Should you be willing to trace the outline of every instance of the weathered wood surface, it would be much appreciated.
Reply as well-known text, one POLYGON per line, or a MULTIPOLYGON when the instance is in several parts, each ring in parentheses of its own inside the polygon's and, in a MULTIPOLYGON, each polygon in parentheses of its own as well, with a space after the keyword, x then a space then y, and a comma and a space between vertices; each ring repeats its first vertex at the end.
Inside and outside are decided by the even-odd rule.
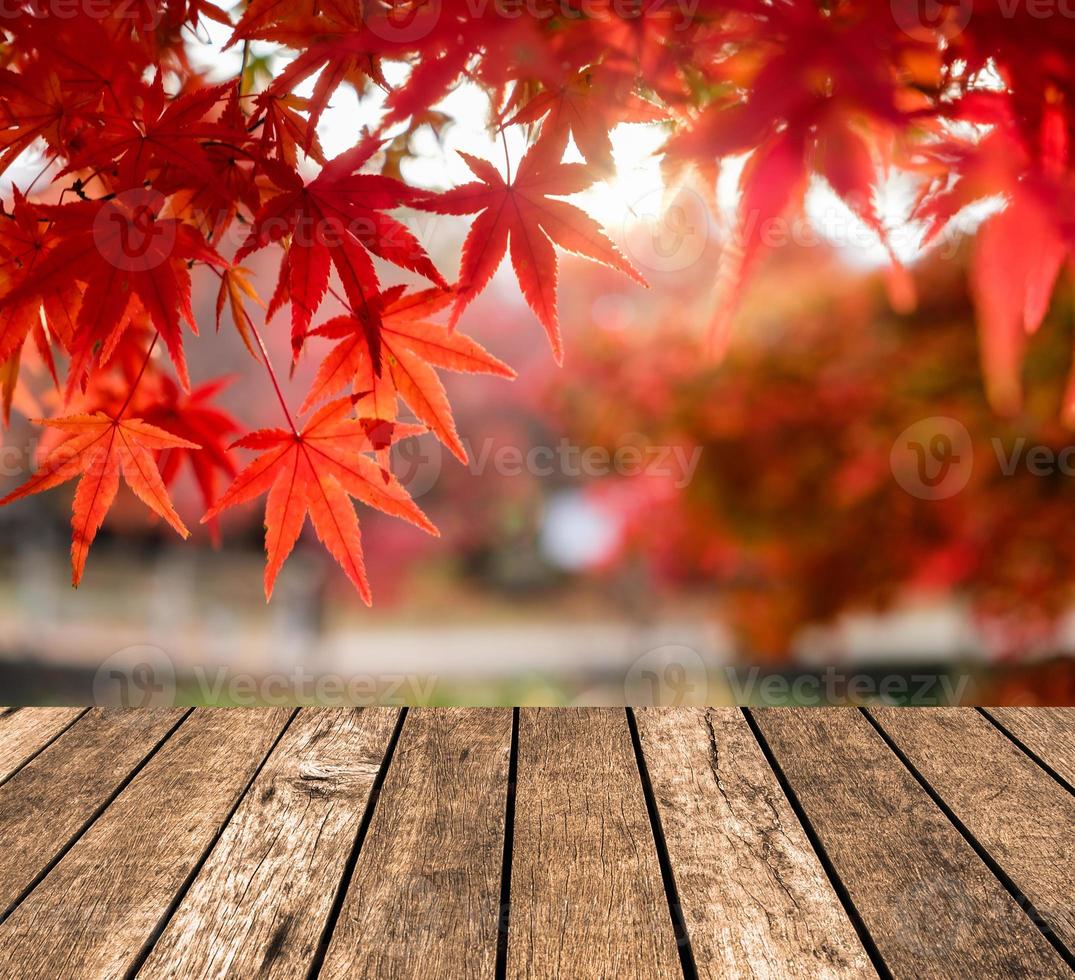
POLYGON ((699 976, 716 978, 732 976, 861 977, 874 973, 853 926, 739 709, 693 709, 649 708, 637 712, 639 732, 699 976))
POLYGON ((133 967, 219 831, 290 715, 281 709, 210 709, 196 712, 34 890, 0 926, 0 976, 121 978, 133 967))
POLYGON ((77 729, 68 729, 0 788, 0 825, 3 829, 3 845, 0 849, 0 920, 6 915, 16 900, 44 869, 75 839, 150 753, 170 734, 186 713, 180 710, 153 712, 128 711, 116 709, 92 709, 81 721, 77 729))
POLYGON ((85 712, 85 708, 4 708, 0 717, 0 785, 4 782, 78 719, 85 712))
POLYGON ((887 966, 897 976, 1002 978, 1067 976, 1069 970, 1056 951, 860 712, 847 708, 767 709, 756 712, 757 723, 887 966))
POLYGON ((0 978, 318 977, 828 977, 965 978, 1073 976, 1074 709, 820 709, 743 711, 736 709, 523 709, 460 709, 160 710, 0 709, 0 978))
POLYGON ((609 977, 667 977, 679 972, 679 954, 625 712, 595 709, 528 709, 521 711, 511 884, 507 974, 512 977, 587 976, 598 966, 609 977))
POLYGON ((341 910, 321 975, 334 978, 383 977, 463 978, 493 976, 497 942, 506 796, 512 721, 510 709, 413 709, 408 715, 341 910))
POLYGON ((369 708, 350 710, 312 710, 301 712, 269 758, 138 976, 143 977, 289 977, 305 975, 312 962, 333 902, 333 890, 325 884, 341 880, 396 722, 399 709, 369 708))
POLYGON ((887 707, 871 712, 888 735, 952 813, 1030 902, 1030 908, 1045 921, 1070 952, 1075 950, 1075 892, 1072 887, 1075 864, 1075 798, 991 725, 982 715, 953 708, 934 708, 913 712, 887 707))
POLYGON ((1075 725, 1071 722, 1075 709, 1049 708, 1025 708, 989 708, 987 713, 1063 779, 1069 788, 1075 787, 1075 725))

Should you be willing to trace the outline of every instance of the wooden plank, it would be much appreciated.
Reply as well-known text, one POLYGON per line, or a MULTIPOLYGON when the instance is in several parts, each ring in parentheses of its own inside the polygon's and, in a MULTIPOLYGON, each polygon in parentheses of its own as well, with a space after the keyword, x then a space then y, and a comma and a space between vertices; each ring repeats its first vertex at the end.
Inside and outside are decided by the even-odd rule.
POLYGON ((0 827, 4 846, 0 850, 0 918, 5 917, 18 897, 51 862, 72 842, 133 771, 185 715, 185 710, 151 712, 113 709, 91 709, 75 727, 69 729, 0 788, 0 827))
POLYGON ((1071 976, 1063 960, 865 718, 856 709, 766 709, 755 712, 758 725, 888 968, 896 977, 1052 977, 1071 976))
POLYGON ((335 929, 320 976, 331 978, 374 977, 383 978, 406 977, 438 978, 491 977, 494 971, 500 909, 499 901, 511 728, 511 710, 471 709, 417 709, 407 717, 335 929))
POLYGON ((988 708, 988 714, 1066 781, 1070 787, 1075 787, 1075 708, 988 708))
POLYGON ((202 709, 195 711, 99 819, 0 927, 0 976, 121 978, 132 968, 222 826, 291 713, 284 709, 202 709))
POLYGON ((646 708, 636 712, 640 737, 699 977, 752 977, 859 978, 875 972, 845 911, 741 712, 737 709, 678 709, 646 708))
POLYGON ((60 708, 25 708, 0 708, 0 785, 7 780, 32 757, 46 746, 88 709, 82 707, 60 708))
POLYGON ((674 932, 625 712, 618 709, 529 709, 521 711, 508 939, 508 977, 672 977, 681 972, 674 932))
POLYGON ((969 708, 939 708, 914 711, 886 707, 871 712, 883 729, 957 818, 1013 882, 1068 950, 1075 950, 1075 911, 1072 892, 1072 870, 1075 866, 1075 798, 977 712, 969 708))
POLYGON ((310 709, 300 713, 269 758, 142 969, 138 977, 305 977, 313 959, 399 713, 397 708, 359 708, 350 710, 310 709))

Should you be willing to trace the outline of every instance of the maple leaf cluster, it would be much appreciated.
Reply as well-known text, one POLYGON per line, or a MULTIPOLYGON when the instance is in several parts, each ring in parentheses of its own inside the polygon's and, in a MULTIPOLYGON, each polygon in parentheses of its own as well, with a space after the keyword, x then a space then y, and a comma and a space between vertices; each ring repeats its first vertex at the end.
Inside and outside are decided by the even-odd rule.
MULTIPOLYGON (((565 198, 615 174, 610 132, 622 122, 665 127, 662 167, 669 186, 694 180, 711 195, 722 163, 744 155, 739 211, 715 270, 715 345, 723 347, 740 292, 767 248, 766 225, 800 207, 808 185, 823 180, 884 243, 890 234, 875 200, 885 173, 897 167, 918 181, 913 216, 932 243, 972 204, 1003 202, 981 227, 972 284, 978 304, 984 366, 995 406, 1017 411, 1024 340, 1040 323, 1075 238, 1070 160, 1075 25, 1059 7, 1048 25, 1029 6, 980 2, 938 5, 935 18, 921 23, 914 0, 527 0, 253 0, 227 12, 207 0, 24 0, 6 5, 0 25, 0 175, 8 173, 0 223, 0 390, 5 421, 34 367, 50 374, 57 388, 38 472, 3 503, 79 478, 74 498, 72 563, 75 585, 122 476, 148 507, 185 536, 167 489, 185 468, 197 479, 211 530, 222 510, 266 493, 266 595, 309 515, 316 534, 369 601, 353 499, 434 530, 387 468, 390 446, 426 428, 465 459, 438 369, 512 376, 512 371, 456 327, 507 255, 523 296, 561 358, 556 247, 643 280, 598 223, 565 198), (191 284, 208 269, 217 285, 217 327, 225 311, 279 399, 284 427, 247 433, 215 404, 222 379, 190 380, 184 346, 198 330, 191 284), (418 129, 451 126, 444 99, 462 83, 487 94, 490 132, 524 131, 531 146, 513 166, 462 154, 475 180, 438 192, 401 180, 418 129), (319 350, 323 358, 301 412, 315 412, 303 426, 294 421, 249 306, 264 292, 272 328, 287 319, 294 361, 319 350), (346 152, 327 160, 317 124, 343 85, 384 96, 381 117, 346 152), (454 280, 437 269, 400 212, 404 209, 473 217, 454 280), (244 57, 235 79, 213 82, 191 53, 216 31, 244 57), (267 248, 280 260, 276 282, 260 289, 242 262, 267 248), (35 178, 11 183, 11 167, 39 160, 35 178), (329 294, 346 312, 324 320, 320 312, 329 294), (399 422, 401 402, 421 424, 399 422), (259 453, 244 469, 235 453, 259 453)), ((900 302, 908 302, 909 281, 893 252, 891 282, 900 302)))

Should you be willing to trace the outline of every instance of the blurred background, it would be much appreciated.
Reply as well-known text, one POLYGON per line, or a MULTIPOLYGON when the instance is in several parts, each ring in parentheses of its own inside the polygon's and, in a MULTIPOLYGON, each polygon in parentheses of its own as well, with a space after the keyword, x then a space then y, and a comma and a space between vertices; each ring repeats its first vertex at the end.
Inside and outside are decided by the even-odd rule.
MULTIPOLYGON (((567 357, 559 369, 507 266, 459 325, 520 374, 517 381, 446 375, 444 380, 471 463, 462 466, 429 435, 396 447, 393 468, 442 532, 436 540, 407 524, 359 509, 375 606, 368 610, 307 528, 267 607, 262 595, 262 507, 256 503, 227 515, 218 547, 198 522, 202 509, 192 482, 179 484, 174 499, 194 537, 184 544, 152 522, 124 488, 94 547, 81 588, 69 588, 68 545, 71 486, 0 509, 0 701, 19 704, 105 701, 251 704, 269 701, 506 704, 1074 703, 1075 699, 1075 578, 1071 543, 1075 505, 1075 434, 1059 421, 1073 337, 1070 286, 1062 287, 1028 354, 1026 405, 1018 418, 1000 419, 986 404, 966 275, 966 244, 957 236, 929 255, 918 255, 913 235, 894 244, 910 265, 916 302, 886 271, 884 250, 842 205, 817 187, 808 199, 808 221, 792 217, 748 289, 728 354, 718 362, 706 348, 723 216, 734 207, 735 167, 726 167, 712 202, 690 189, 667 193, 653 152, 664 138, 659 128, 621 126, 614 134, 617 176, 579 197, 652 284, 648 291, 611 272, 562 255, 560 305, 567 357)), ((232 329, 213 334, 215 282, 194 280, 201 339, 187 345, 193 379, 235 372, 220 401, 246 429, 279 424, 278 405, 232 329)), ((440 188, 467 178, 455 148, 501 159, 484 126, 484 109, 464 87, 447 99, 452 125, 419 130, 417 144, 387 148, 409 180, 440 188)), ((45 378, 22 398, 0 454, 0 492, 26 479, 39 433, 25 418, 56 407, 45 378)), ((378 94, 342 91, 318 128, 328 156, 351 146, 364 120, 376 118, 378 94)), ((468 220, 413 213, 403 216, 450 279, 468 220)), ((266 251, 247 261, 262 294, 270 290, 279 257, 266 251)), ((289 362, 286 323, 280 317, 264 329, 277 365, 289 362)), ((285 385, 290 404, 301 402, 317 362, 310 358, 285 385)), ((236 65, 217 50, 221 78, 235 74, 236 65)), ((899 188, 882 212, 897 223, 899 188)), ((328 300, 319 321, 339 313, 328 300)))
MULTIPOLYGON (((116 697, 110 669, 120 664, 124 697, 149 697, 164 674, 180 700, 198 703, 380 699, 410 703, 839 703, 878 700, 918 703, 1071 703, 1075 625, 1069 540, 1075 483, 1075 435, 1058 423, 1071 341, 1071 309, 1061 302, 1031 346, 1026 411, 1017 419, 999 419, 986 405, 961 254, 922 260, 913 270, 919 301, 912 312, 893 313, 883 271, 864 267, 825 242, 776 250, 751 288, 729 355, 718 364, 706 356, 704 323, 717 241, 706 229, 689 264, 658 259, 671 210, 683 228, 704 228, 705 210, 689 197, 648 226, 650 261, 628 233, 623 244, 652 280, 648 292, 584 263, 565 260, 560 294, 568 357, 556 368, 506 269, 460 325, 520 373, 516 383, 470 376, 445 378, 471 464, 463 467, 429 435, 398 447, 393 467, 443 533, 439 540, 380 514, 360 513, 375 605, 368 611, 316 541, 303 539, 267 607, 261 594, 261 509, 255 504, 231 516, 215 549, 202 528, 185 544, 150 523, 134 499, 120 500, 94 549, 82 587, 71 591, 67 558, 69 488, 0 510, 0 683, 8 702, 57 702, 116 697), (140 689, 138 668, 145 662, 156 671, 140 689)), ((222 401, 249 428, 275 423, 275 405, 235 336, 208 332, 191 350, 192 375, 230 365, 237 375, 222 401)), ((35 432, 20 420, 7 436, 2 463, 5 488, 23 479, 35 432)), ((180 485, 176 503, 191 528, 201 514, 193 486, 180 485)), ((310 380, 303 368, 288 383, 288 398, 299 399, 310 380)), ((279 363, 286 363, 286 331, 270 329, 279 363)))

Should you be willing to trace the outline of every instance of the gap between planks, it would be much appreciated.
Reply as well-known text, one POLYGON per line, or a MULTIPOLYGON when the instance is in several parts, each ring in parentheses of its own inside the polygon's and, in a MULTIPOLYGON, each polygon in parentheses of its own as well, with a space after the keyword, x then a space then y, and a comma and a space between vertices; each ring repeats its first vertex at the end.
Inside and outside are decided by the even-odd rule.
MULTIPOLYGON (((897 758, 915 779, 933 802, 960 834, 1001 884, 1036 929, 1053 947, 1070 968, 1075 972, 1075 957, 1050 925, 1049 921, 993 854, 989 851, 933 785, 871 711, 861 708, 859 710, 897 758)), ((891 708, 887 711, 901 711, 906 709, 891 708)), ((943 711, 947 709, 928 709, 932 711, 943 711)))

